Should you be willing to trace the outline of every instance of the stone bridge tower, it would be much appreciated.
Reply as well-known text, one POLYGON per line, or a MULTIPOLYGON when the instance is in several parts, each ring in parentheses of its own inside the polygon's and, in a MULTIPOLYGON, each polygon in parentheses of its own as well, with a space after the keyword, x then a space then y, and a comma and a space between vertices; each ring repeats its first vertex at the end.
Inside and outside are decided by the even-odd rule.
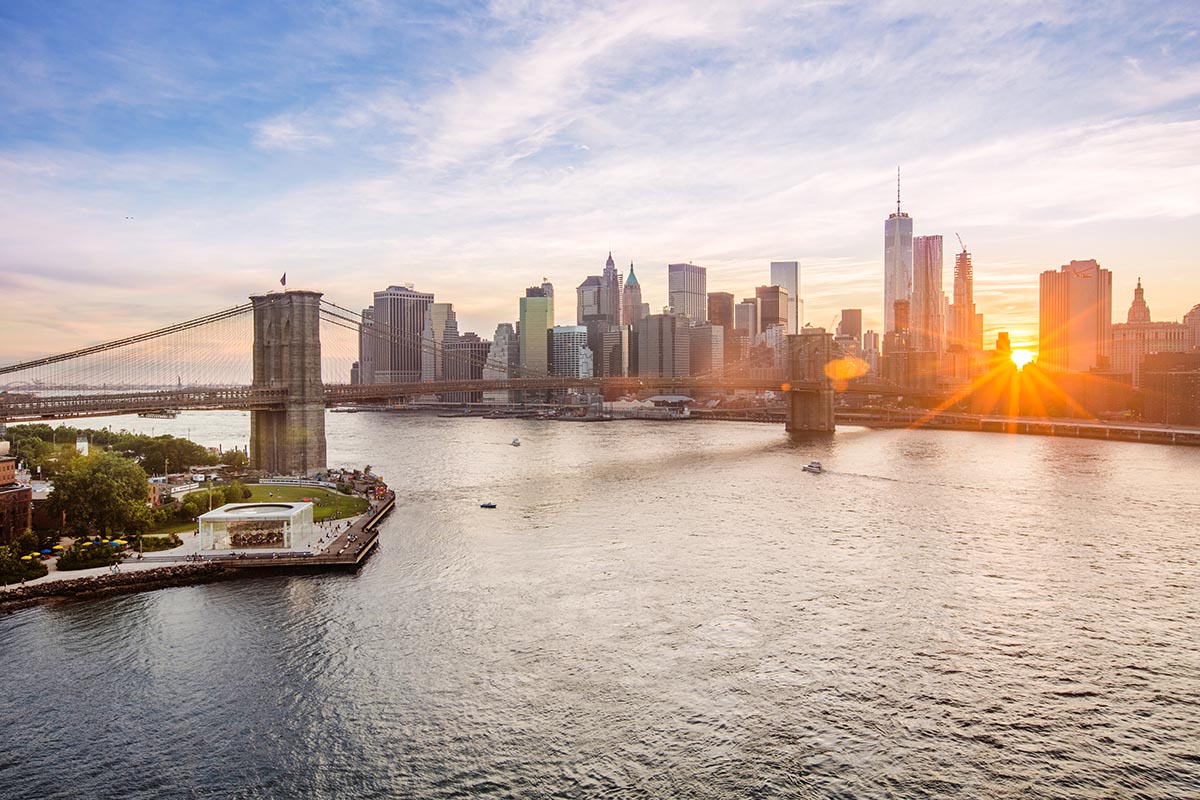
POLYGON ((834 387, 826 367, 833 359, 834 352, 833 335, 828 333, 818 334, 788 335, 788 357, 785 381, 792 387, 787 396, 786 431, 791 432, 831 432, 835 430, 834 411, 834 387))
POLYGON ((321 370, 320 313, 320 291, 288 290, 252 296, 254 333, 253 354, 253 386, 257 388, 287 389, 288 395, 282 410, 255 410, 251 412, 250 463, 253 468, 280 475, 306 475, 322 470, 326 467, 325 402, 321 370))

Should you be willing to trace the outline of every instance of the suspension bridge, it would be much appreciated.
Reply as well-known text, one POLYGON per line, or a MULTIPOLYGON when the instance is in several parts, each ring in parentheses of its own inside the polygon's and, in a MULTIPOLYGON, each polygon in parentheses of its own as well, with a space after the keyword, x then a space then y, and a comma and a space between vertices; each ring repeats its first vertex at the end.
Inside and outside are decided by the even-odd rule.
POLYGON ((903 395, 904 389, 884 384, 833 380, 829 366, 836 358, 830 334, 789 335, 783 368, 720 371, 699 376, 577 377, 549 375, 545 370, 527 369, 447 347, 423 333, 374 322, 365 326, 361 315, 323 299, 320 291, 290 290, 252 296, 249 303, 151 331, 76 350, 0 367, 0 422, 21 422, 188 410, 245 410, 251 412, 250 457, 254 467, 278 474, 308 474, 326 466, 325 409, 348 404, 381 404, 428 396, 461 397, 487 392, 530 393, 581 390, 613 396, 646 391, 685 393, 700 391, 777 391, 786 397, 785 423, 788 431, 832 431, 834 392, 903 395), (469 379, 444 379, 445 368, 435 380, 350 384, 350 364, 356 360, 365 340, 402 346, 444 365, 457 364, 456 374, 471 374, 469 379))

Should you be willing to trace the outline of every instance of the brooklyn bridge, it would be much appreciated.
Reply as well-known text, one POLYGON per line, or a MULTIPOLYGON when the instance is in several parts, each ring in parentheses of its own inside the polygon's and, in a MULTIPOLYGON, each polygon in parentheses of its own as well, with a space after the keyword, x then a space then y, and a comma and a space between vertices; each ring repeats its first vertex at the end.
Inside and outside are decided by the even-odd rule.
POLYGON ((326 466, 325 409, 342 405, 387 404, 414 398, 500 392, 546 397, 552 391, 582 391, 610 396, 650 392, 777 392, 785 399, 785 428, 792 432, 828 432, 834 429, 834 398, 837 393, 905 395, 902 387, 842 377, 831 335, 822 333, 787 336, 782 367, 722 370, 700 376, 564 377, 455 353, 424 336, 378 324, 363 327, 361 315, 323 299, 318 291, 290 290, 252 296, 249 303, 165 327, 80 349, 0 367, 0 423, 190 410, 245 410, 251 413, 250 456, 253 467, 277 474, 306 474, 326 466), (364 335, 391 343, 403 343, 446 359, 470 358, 476 372, 491 372, 505 377, 351 384, 346 364, 354 358, 364 335))

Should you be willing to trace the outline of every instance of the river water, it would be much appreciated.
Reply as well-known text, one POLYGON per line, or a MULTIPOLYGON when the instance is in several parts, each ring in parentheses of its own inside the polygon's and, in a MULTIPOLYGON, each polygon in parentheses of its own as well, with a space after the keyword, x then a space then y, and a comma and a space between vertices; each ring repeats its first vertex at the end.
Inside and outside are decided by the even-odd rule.
MULTIPOLYGON (((789 441, 778 426, 726 423, 571 423, 422 418, 362 413, 328 415, 330 464, 374 467, 398 490, 399 506, 383 527, 380 549, 357 575, 272 577, 29 609, 0 619, 5 688, 0 694, 0 796, 16 798, 401 797, 1200 797, 1200 449, 957 432, 840 430, 831 440, 789 441), (826 462, 827 475, 801 472, 811 458, 826 462)), ((244 444, 249 420, 238 413, 210 413, 165 421, 121 418, 96 423, 184 434, 207 444, 244 444)))

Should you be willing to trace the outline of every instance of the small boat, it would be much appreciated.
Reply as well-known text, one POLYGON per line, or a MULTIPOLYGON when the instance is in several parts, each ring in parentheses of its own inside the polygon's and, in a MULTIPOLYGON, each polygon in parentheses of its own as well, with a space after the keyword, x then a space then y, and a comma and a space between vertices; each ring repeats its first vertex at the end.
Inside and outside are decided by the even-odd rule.
POLYGON ((486 509, 494 509, 497 507, 495 503, 491 502, 480 503, 480 507, 486 509))
POLYGON ((511 443, 511 446, 517 447, 521 445, 519 438, 514 438, 511 443))
POLYGON ((814 474, 819 474, 823 472, 823 467, 820 461, 813 461, 801 468, 805 471, 814 474))

